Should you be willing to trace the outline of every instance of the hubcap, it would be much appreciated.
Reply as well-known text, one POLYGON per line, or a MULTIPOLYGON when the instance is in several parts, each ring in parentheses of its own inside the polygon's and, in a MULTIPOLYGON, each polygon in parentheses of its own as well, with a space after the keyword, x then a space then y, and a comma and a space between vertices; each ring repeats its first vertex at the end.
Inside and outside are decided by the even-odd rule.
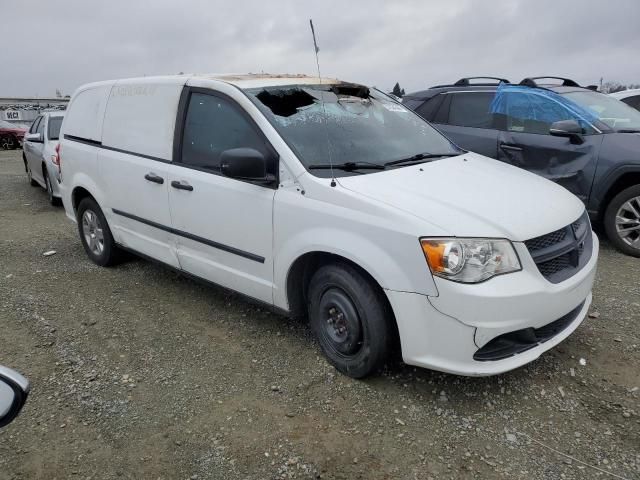
POLYGON ((91 252, 97 255, 101 255, 104 250, 104 236, 102 227, 96 214, 90 210, 85 210, 82 219, 82 229, 85 240, 91 252))
POLYGON ((342 355, 351 355, 357 352, 361 348, 363 335, 361 322, 355 306, 345 292, 336 288, 331 288, 324 293, 320 303, 321 313, 324 322, 322 332, 325 339, 333 350, 342 355))
POLYGON ((640 249, 640 196, 630 199, 621 206, 616 215, 615 221, 617 233, 622 240, 631 247, 640 249))

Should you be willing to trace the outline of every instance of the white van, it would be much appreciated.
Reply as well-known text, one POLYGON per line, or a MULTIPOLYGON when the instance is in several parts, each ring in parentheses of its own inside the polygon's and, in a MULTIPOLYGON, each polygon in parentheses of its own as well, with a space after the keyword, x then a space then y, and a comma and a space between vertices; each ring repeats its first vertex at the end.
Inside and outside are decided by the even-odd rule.
POLYGON ((331 79, 284 75, 195 75, 118 80, 84 85, 73 96, 63 123, 60 154, 62 198, 68 217, 78 223, 80 238, 90 259, 102 266, 115 264, 120 250, 128 250, 204 280, 237 291, 289 315, 306 315, 325 355, 338 370, 353 377, 363 377, 379 369, 398 341, 405 363, 463 375, 493 375, 526 364, 570 335, 583 321, 589 308, 599 246, 582 203, 561 187, 532 173, 459 149, 418 116, 376 89, 331 79))

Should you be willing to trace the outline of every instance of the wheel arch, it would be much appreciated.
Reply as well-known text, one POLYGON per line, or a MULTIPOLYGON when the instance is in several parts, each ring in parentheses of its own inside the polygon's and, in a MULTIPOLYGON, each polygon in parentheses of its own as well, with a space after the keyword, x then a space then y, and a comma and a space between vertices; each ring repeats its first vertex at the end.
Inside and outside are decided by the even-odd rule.
POLYGON ((71 196, 72 202, 72 206, 74 213, 77 213, 78 206, 83 199, 88 197, 93 199, 97 203, 95 196, 90 193, 85 187, 81 186, 76 186, 73 190, 71 196))
POLYGON ((364 277, 368 279, 378 292, 389 313, 394 334, 393 342, 396 346, 400 345, 397 321, 391 304, 383 288, 373 275, 356 262, 344 256, 326 251, 317 250, 307 252, 301 255, 291 264, 286 277, 286 296, 289 308, 289 314, 295 318, 305 318, 307 314, 307 299, 308 289, 312 276, 320 267, 330 264, 346 264, 359 271, 364 277))
POLYGON ((615 196, 622 191, 634 185, 640 185, 640 165, 629 165, 617 169, 609 178, 602 190, 601 199, 597 203, 596 207, 598 212, 597 220, 602 221, 608 205, 615 196))
POLYGON ((640 165, 635 169, 626 169, 619 175, 612 179, 602 199, 602 206, 599 210, 599 219, 601 220, 609 204, 617 194, 626 189, 635 185, 640 185, 640 165))

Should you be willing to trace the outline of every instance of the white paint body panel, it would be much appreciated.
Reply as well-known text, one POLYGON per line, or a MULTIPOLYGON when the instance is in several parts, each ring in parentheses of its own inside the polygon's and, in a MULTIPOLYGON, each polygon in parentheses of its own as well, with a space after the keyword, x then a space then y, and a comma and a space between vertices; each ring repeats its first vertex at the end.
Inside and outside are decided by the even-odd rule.
POLYGON ((103 145, 116 147, 120 149, 171 161, 177 107, 183 85, 177 83, 171 78, 158 77, 151 80, 139 79, 123 80, 116 82, 111 90, 105 114, 102 141, 103 145))
POLYGON ((114 210, 124 212, 164 226, 171 226, 168 192, 168 170, 172 152, 176 113, 182 87, 179 83, 161 77, 150 80, 141 79, 116 82, 110 91, 109 99, 105 111, 101 141, 104 148, 98 150, 99 180, 100 188, 108 194, 105 201, 101 206, 109 222, 114 237, 118 243, 177 268, 179 264, 175 250, 174 236, 169 232, 114 213, 114 210), (148 174, 158 175, 165 180, 163 184, 152 183, 144 178, 148 174), (133 155, 108 149, 114 148, 141 155, 133 155), (140 156, 155 157, 167 163, 140 156))
MULTIPOLYGON (((264 116, 243 93, 240 88, 314 82, 311 77, 219 75, 162 77, 109 82, 81 88, 78 95, 93 88, 105 120, 104 131, 100 120, 89 115, 90 109, 80 104, 88 132, 100 132, 95 138, 106 146, 171 160, 179 92, 185 84, 220 91, 235 100, 253 119, 280 156, 280 186, 274 190, 175 164, 170 164, 63 139, 63 201, 69 217, 74 218, 71 192, 78 186, 88 189, 105 211, 118 241, 161 261, 288 311, 286 284, 291 265, 306 252, 326 252, 345 257, 364 268, 384 290, 393 309, 401 338, 403 357, 407 363, 465 375, 486 375, 506 371, 531 361, 562 340, 581 323, 589 305, 599 245, 594 235, 593 257, 579 273, 559 284, 551 284, 541 276, 522 241, 559 229, 576 220, 585 209, 579 200, 561 187, 532 174, 471 153, 414 166, 339 179, 334 188, 329 179, 311 176, 264 116), (513 240, 524 270, 475 285, 464 285, 432 278, 418 240, 426 236, 498 237, 513 240), (565 331, 543 345, 503 361, 475 362, 472 357, 478 347, 503 332, 550 323, 578 306, 585 301, 582 311, 565 331), (113 215, 112 207, 172 228, 172 233, 113 215), (264 258, 259 262, 189 238, 190 234, 264 258), (143 177, 150 170, 166 179, 162 186, 145 181, 143 177), (170 188, 171 180, 187 182, 195 188, 192 192, 170 188), (138 121, 146 116, 153 116, 152 129, 138 121), (127 86, 117 96, 112 93, 120 85, 127 86), (106 106, 108 95, 115 104, 106 106)), ((76 134, 77 124, 64 122, 63 133, 76 134)), ((75 94, 69 109, 74 110, 75 94)))

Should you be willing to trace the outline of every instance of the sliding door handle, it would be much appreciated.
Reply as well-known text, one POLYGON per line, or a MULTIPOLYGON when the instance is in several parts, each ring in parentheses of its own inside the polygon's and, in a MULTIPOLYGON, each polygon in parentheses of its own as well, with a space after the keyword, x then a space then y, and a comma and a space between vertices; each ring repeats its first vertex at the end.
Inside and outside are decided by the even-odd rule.
POLYGON ((185 182, 179 181, 175 181, 175 180, 170 183, 172 187, 180 190, 193 191, 193 186, 185 182))
POLYGON ((145 174, 144 178, 148 181, 159 184, 163 184, 165 179, 161 177, 152 172, 145 174))
POLYGON ((523 148, 515 145, 503 143, 501 143, 500 146, 501 149, 511 151, 522 152, 523 150, 523 148))

